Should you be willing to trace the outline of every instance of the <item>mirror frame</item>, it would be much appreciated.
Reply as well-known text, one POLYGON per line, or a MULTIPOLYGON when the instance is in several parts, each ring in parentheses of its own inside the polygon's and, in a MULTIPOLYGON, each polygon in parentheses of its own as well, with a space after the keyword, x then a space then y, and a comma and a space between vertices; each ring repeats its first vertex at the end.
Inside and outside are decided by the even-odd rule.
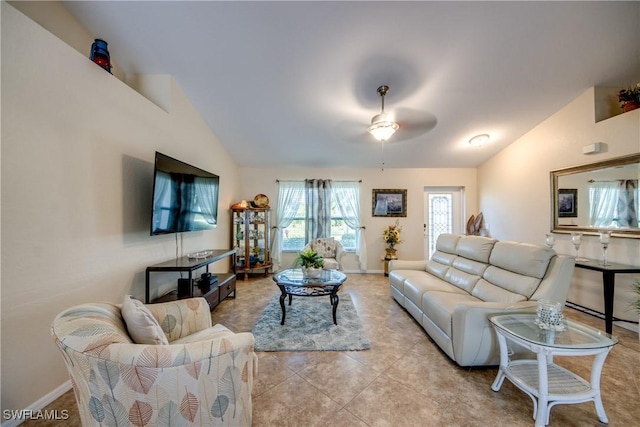
MULTIPOLYGON (((598 235, 598 231, 590 227, 570 226, 558 225, 559 216, 557 215, 558 209, 558 179, 562 176, 591 171, 618 166, 631 164, 640 163, 640 153, 610 159, 598 162, 576 166, 555 170, 550 172, 551 191, 551 221, 552 227, 551 232, 568 234, 574 232, 580 232, 590 235, 598 235)), ((636 229, 611 229, 612 235, 617 237, 640 238, 640 228, 636 229)))

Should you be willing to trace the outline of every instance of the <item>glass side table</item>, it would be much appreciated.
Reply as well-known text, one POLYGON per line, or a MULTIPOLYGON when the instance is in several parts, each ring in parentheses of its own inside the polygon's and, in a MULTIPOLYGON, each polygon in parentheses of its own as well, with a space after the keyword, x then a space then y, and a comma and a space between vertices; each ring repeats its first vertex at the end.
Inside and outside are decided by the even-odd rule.
POLYGON ((329 295, 332 308, 333 318, 334 325, 337 325, 337 318, 336 313, 339 301, 337 293, 344 282, 347 278, 345 274, 337 270, 323 270, 319 278, 305 278, 300 267, 293 269, 286 269, 275 274, 272 278, 281 291, 280 302, 282 312, 281 325, 284 325, 286 315, 285 300, 288 295, 289 305, 292 305, 292 296, 302 296, 313 297, 329 295))
POLYGON ((499 371, 491 387, 493 391, 499 391, 505 378, 509 379, 513 384, 529 396, 533 402, 533 415, 536 427, 543 427, 549 423, 549 414, 552 407, 557 404, 569 404, 593 401, 599 421, 608 423, 601 397, 600 386, 600 377, 605 360, 609 352, 618 340, 613 336, 574 321, 566 320, 566 329, 562 331, 543 330, 534 324, 536 314, 516 314, 502 315, 498 314, 488 317, 496 331, 500 349, 500 364, 499 371), (553 363, 554 355, 563 356, 595 356, 593 361, 590 382, 570 371, 553 363), (536 360, 509 360, 507 340, 513 341, 536 354, 536 360))

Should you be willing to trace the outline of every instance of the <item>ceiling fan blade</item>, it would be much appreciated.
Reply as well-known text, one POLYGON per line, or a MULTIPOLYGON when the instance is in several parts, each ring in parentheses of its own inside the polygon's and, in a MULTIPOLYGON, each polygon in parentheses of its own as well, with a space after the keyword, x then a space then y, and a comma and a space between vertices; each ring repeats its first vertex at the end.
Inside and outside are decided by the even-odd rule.
POLYGON ((362 123, 343 120, 336 127, 334 131, 335 135, 339 138, 346 141, 358 143, 362 143, 371 142, 373 139, 371 135, 367 132, 367 126, 362 123))
POLYGON ((430 131, 437 125, 437 119, 433 114, 423 111, 407 108, 397 108, 395 111, 395 121, 399 124, 399 128, 395 135, 388 142, 395 142, 413 139, 430 131))

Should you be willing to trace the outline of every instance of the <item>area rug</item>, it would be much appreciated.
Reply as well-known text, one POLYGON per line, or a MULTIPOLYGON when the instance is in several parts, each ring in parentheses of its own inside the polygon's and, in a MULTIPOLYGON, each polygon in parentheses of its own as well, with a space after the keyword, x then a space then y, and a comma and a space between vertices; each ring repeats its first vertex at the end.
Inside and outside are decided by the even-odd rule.
POLYGON ((285 300, 286 308, 286 317, 284 325, 280 325, 282 312, 279 301, 280 294, 276 294, 269 302, 252 331, 255 338, 255 351, 341 351, 370 349, 370 345, 349 294, 341 294, 337 310, 337 325, 333 324, 332 311, 329 296, 323 297, 293 297, 292 306, 287 305, 289 299, 285 300))

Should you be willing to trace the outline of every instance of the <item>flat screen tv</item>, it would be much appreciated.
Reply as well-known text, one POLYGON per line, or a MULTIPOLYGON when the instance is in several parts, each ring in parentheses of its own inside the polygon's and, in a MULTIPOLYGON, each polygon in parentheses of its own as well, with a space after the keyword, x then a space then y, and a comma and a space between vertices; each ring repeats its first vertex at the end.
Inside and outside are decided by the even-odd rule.
POLYGON ((215 228, 217 224, 219 184, 219 176, 170 157, 156 151, 155 160, 153 193, 152 204, 151 235, 156 235, 204 230, 215 228))

